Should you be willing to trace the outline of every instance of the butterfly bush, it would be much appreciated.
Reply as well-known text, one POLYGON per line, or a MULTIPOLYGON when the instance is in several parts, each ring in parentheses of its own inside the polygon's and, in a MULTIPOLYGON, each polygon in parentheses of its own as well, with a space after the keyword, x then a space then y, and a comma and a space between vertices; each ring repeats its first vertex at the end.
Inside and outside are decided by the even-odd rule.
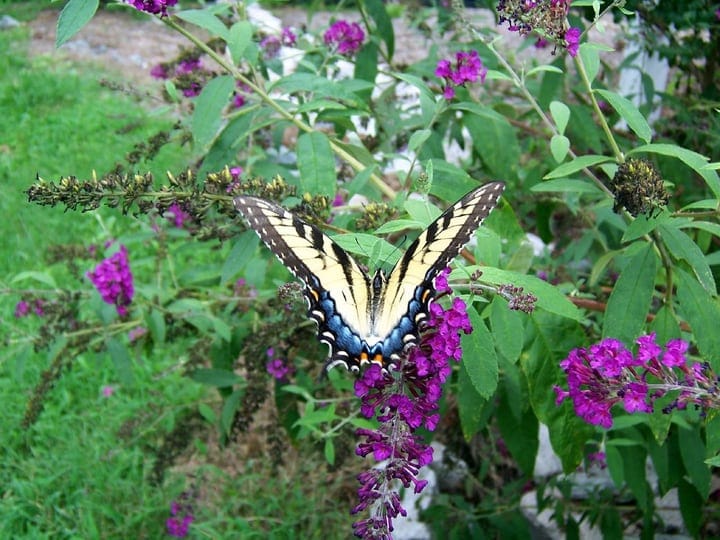
MULTIPOLYGON (((421 493, 428 481, 418 479, 419 470, 432 462, 433 450, 416 432, 420 427, 434 432, 439 420, 438 404, 442 394, 442 386, 451 373, 450 359, 458 361, 462 358, 461 333, 469 334, 472 330, 463 299, 455 297, 447 310, 438 302, 431 303, 427 323, 418 346, 411 349, 397 371, 385 371, 376 363, 365 369, 355 383, 355 394, 361 401, 361 412, 367 418, 376 417, 380 425, 376 430, 360 428, 355 433, 362 441, 357 445, 356 454, 364 458, 370 455, 379 464, 357 476, 361 486, 358 491, 359 503, 352 510, 353 515, 370 508, 370 517, 354 523, 355 536, 362 538, 389 538, 393 528, 393 519, 408 514, 400 503, 399 488, 413 489, 414 493, 421 493)), ((436 299, 451 294, 447 279, 451 269, 447 268, 435 278, 436 299)))
POLYGON ((115 306, 118 314, 125 317, 128 313, 127 307, 132 301, 134 293, 133 277, 129 265, 127 248, 121 244, 119 251, 101 262, 91 271, 87 273, 87 276, 100 294, 105 302, 115 306))
POLYGON ((640 412, 653 413, 655 402, 671 393, 677 393, 677 397, 663 407, 663 412, 668 413, 675 409, 684 409, 691 403, 703 409, 720 406, 720 388, 718 378, 707 362, 690 362, 686 355, 689 348, 689 343, 681 339, 670 340, 663 348, 656 343, 656 334, 652 333, 637 339, 638 351, 634 354, 616 339, 608 338, 587 348, 576 348, 559 364, 567 376, 568 390, 554 386, 558 405, 568 398, 572 403, 576 414, 589 423, 608 429, 614 424, 610 409, 616 404, 621 404, 628 413, 640 412))
POLYGON ((443 92, 443 97, 450 101, 455 95, 455 87, 459 86, 463 86, 467 83, 475 83, 478 79, 483 83, 487 74, 487 70, 483 65, 476 49, 469 52, 457 52, 455 56, 455 61, 447 60, 442 60, 438 62, 435 72, 436 76, 444 79, 443 92))
POLYGON ((325 44, 331 46, 340 54, 346 56, 351 56, 360 49, 366 35, 358 23, 350 23, 344 20, 339 20, 331 25, 324 34, 324 40, 325 44))

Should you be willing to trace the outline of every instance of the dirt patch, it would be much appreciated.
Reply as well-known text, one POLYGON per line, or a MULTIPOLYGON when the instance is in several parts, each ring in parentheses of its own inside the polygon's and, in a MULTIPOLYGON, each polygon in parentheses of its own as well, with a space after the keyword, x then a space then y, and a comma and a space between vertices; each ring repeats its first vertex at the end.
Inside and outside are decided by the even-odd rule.
POLYGON ((147 82, 151 80, 149 72, 154 65, 174 58, 183 46, 189 46, 188 41, 156 19, 142 19, 120 12, 110 12, 101 10, 95 16, 83 29, 59 49, 55 48, 57 18, 59 13, 55 11, 45 11, 29 24, 31 32, 30 55, 50 55, 77 61, 96 63, 111 72, 115 72, 128 82, 147 82))

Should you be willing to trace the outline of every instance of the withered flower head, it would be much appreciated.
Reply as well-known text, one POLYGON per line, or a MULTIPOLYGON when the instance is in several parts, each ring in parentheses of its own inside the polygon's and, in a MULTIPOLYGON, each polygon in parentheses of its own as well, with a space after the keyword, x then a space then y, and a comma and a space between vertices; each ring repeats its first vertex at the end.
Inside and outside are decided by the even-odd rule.
POLYGON ((615 195, 614 211, 618 213, 623 206, 632 215, 636 217, 640 214, 645 214, 651 217, 656 210, 658 211, 668 203, 669 195, 664 186, 661 176, 651 163, 643 159, 630 159, 620 165, 613 178, 611 187, 615 195))

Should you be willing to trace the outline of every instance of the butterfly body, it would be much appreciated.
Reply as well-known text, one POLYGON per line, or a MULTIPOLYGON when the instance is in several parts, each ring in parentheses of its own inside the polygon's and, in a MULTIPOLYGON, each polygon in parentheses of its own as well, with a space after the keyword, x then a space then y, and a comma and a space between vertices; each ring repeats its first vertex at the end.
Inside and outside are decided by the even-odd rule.
POLYGON ((248 196, 237 197, 234 201, 235 206, 268 247, 292 273, 304 282, 306 299, 309 305, 308 316, 318 323, 318 338, 331 348, 327 368, 341 364, 355 371, 368 362, 378 363, 384 368, 395 363, 399 357, 418 341, 419 327, 428 315, 429 305, 435 294, 433 280, 457 255, 481 222, 494 207, 504 187, 503 183, 495 182, 473 190, 437 218, 409 247, 405 254, 388 274, 380 270, 370 277, 351 256, 324 233, 272 202, 248 196))

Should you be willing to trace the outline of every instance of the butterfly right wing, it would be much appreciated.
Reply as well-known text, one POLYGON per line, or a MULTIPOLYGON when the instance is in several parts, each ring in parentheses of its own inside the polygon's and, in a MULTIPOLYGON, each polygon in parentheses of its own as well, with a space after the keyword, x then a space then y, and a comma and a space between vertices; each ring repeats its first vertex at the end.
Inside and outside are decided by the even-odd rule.
POLYGON ((293 274, 305 283, 305 295, 309 305, 308 315, 319 324, 318 339, 330 346, 330 357, 327 364, 328 369, 338 363, 353 367, 364 350, 364 342, 369 330, 368 315, 371 297, 370 279, 353 258, 330 238, 313 225, 307 223, 283 208, 267 200, 248 196, 239 196, 234 199, 235 208, 244 216, 250 226, 267 246, 293 274))

